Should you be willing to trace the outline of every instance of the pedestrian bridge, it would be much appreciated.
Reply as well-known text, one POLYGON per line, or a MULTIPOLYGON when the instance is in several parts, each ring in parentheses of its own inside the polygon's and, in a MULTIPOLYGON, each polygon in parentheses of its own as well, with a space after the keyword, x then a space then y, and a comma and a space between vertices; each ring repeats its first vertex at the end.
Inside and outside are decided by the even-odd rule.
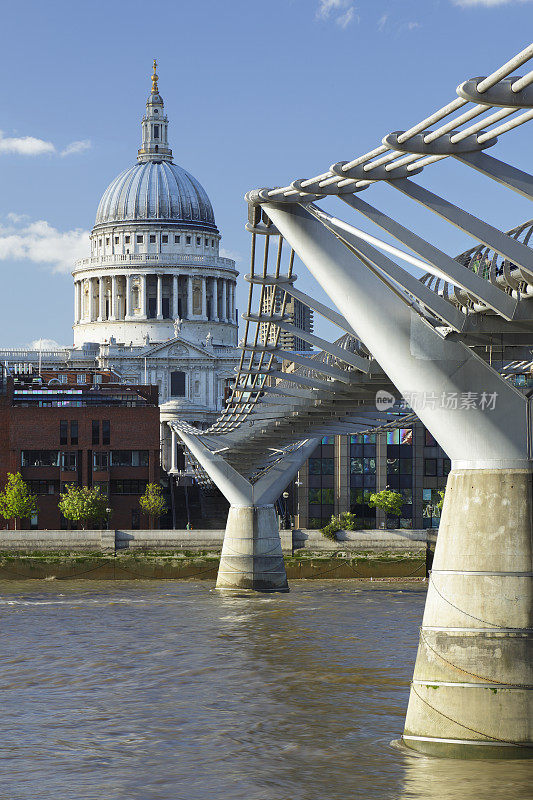
POLYGON ((399 423, 399 415, 415 412, 452 460, 403 739, 408 747, 430 754, 464 757, 530 757, 533 753, 532 645, 533 613, 531 582, 533 574, 531 401, 528 391, 520 391, 510 379, 516 366, 530 361, 533 342, 533 250, 529 245, 533 223, 527 222, 506 233, 461 206, 461 185, 448 200, 425 185, 439 161, 452 158, 461 163, 465 183, 474 170, 496 184, 503 204, 509 190, 531 200, 533 179, 529 173, 496 157, 498 141, 533 119, 533 72, 525 68, 533 55, 533 44, 488 75, 463 81, 448 104, 404 130, 387 133, 374 149, 346 161, 337 161, 320 175, 247 192, 251 263, 242 352, 230 400, 220 418, 205 432, 176 421, 173 430, 202 468, 204 479, 213 481, 231 502, 217 585, 221 590, 282 591, 288 590, 273 504, 322 436, 399 423), (475 244, 455 259, 366 200, 377 183, 400 194, 407 208, 414 202, 470 236, 475 244), (339 328, 339 337, 331 342, 295 329, 284 311, 288 297, 295 297, 339 328), (330 297, 327 306, 297 288, 295 256, 330 297), (310 356, 282 350, 279 331, 293 332, 319 349, 310 356), (339 217, 319 205, 330 197, 341 202, 339 217), (357 225, 359 219, 372 223, 372 235, 357 225), (270 292, 276 291, 279 302, 266 302, 270 292))

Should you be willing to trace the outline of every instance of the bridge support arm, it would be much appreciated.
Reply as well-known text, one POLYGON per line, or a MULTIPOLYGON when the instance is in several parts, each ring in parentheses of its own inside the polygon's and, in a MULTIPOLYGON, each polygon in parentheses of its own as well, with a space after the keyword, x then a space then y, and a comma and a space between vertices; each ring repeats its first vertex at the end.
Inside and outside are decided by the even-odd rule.
POLYGON ((220 590, 255 592, 288 592, 288 586, 280 537, 278 520, 274 503, 315 448, 318 440, 314 439, 305 441, 296 449, 283 455, 280 460, 253 484, 226 462, 221 455, 212 451, 201 441, 201 437, 176 428, 176 432, 190 451, 230 503, 216 586, 220 590))

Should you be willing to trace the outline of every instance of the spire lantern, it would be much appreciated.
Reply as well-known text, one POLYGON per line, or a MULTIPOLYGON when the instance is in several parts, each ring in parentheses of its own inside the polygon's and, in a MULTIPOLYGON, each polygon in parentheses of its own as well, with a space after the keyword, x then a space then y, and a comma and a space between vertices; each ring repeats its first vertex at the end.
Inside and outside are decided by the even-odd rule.
POLYGON ((159 162, 164 161, 172 161, 172 152, 168 145, 168 119, 164 113, 164 104, 158 88, 157 62, 154 58, 153 65, 153 72, 151 77, 152 89, 146 104, 146 112, 142 119, 142 143, 138 153, 137 160, 141 163, 149 161, 159 162))
POLYGON ((152 94, 157 94, 159 93, 158 86, 158 76, 156 73, 157 66, 157 62, 155 58, 153 61, 153 73, 151 77, 152 81, 152 94))

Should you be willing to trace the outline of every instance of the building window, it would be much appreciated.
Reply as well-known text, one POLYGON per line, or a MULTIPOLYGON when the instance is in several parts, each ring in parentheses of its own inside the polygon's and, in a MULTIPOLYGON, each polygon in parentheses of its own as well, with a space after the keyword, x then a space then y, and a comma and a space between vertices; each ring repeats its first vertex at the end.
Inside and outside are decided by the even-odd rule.
POLYGON ((157 124, 153 126, 154 132, 154 139, 159 139, 159 125, 157 124))
POLYGON ((424 476, 437 476, 437 459, 424 459, 424 476))
POLYGON ((206 237, 205 242, 205 243, 206 248, 209 244, 209 241, 206 237))
POLYGON ((132 495, 141 495, 145 493, 147 482, 146 480, 125 479, 123 480, 112 480, 110 483, 110 491, 112 495, 117 494, 122 495, 127 494, 132 495))
POLYGON ((192 236, 188 235, 186 237, 186 244, 191 244, 191 237, 192 236))
POLYGON ((100 444, 100 425, 99 420, 92 420, 92 444, 100 444))
POLYGON ((171 396, 177 397, 181 397, 185 396, 185 373, 181 371, 172 371, 171 374, 171 396))
POLYGON ((60 420, 60 445, 68 445, 68 420, 60 420))
POLYGON ((78 445, 78 420, 71 420, 70 425, 70 445, 78 445))
POLYGON ((136 239, 137 243, 142 243, 143 241, 143 235, 137 235, 136 239))
POLYGON ((93 451, 93 470, 98 471, 107 470, 109 465, 109 455, 107 451, 93 451))
POLYGON ((110 237, 106 237, 106 245, 109 245, 110 243, 110 237))
POLYGON ((211 246, 213 247, 215 246, 215 242, 213 238, 211 241, 211 246))
POLYGON ((51 495, 59 493, 59 481, 41 480, 29 480, 27 482, 31 493, 39 495, 51 495))
POLYGON ((58 450, 23 450, 21 453, 21 467, 55 467, 59 466, 59 462, 60 454, 58 450))
POLYGON ((128 244, 130 243, 130 237, 131 236, 127 235, 125 237, 125 243, 128 244))
POLYGON ((174 238, 174 242, 176 243, 180 243, 180 235, 175 235, 174 238))
POLYGON ((77 452, 63 452, 61 455, 61 469, 64 471, 77 471, 77 452))
POLYGON ((119 244, 119 237, 117 237, 119 236, 115 237, 115 244, 119 244))
POLYGON ((110 420, 102 420, 102 445, 110 445, 110 420))
POLYGON ((59 380, 61 384, 67 384, 68 382, 68 378, 67 374, 60 374, 59 376, 59 380))
POLYGON ((103 246, 102 245, 102 239, 99 239, 98 242, 99 247, 103 246))
POLYGON ((149 237, 150 243, 156 243, 156 236, 154 235, 150 235, 150 239, 149 237))
POLYGON ((114 467, 118 466, 123 467, 148 467, 149 463, 149 455, 148 450, 113 450, 111 453, 110 465, 114 467))
POLYGON ((86 376, 83 372, 82 374, 77 374, 77 384, 85 384, 86 382, 86 376))
POLYGON ((196 242, 197 246, 199 246, 201 242, 201 238, 200 237, 196 237, 196 242))
POLYGON ((93 384, 98 385, 102 383, 102 375, 99 373, 94 373, 93 376, 93 384))
POLYGON ((131 512, 131 526, 132 530, 138 530, 140 527, 140 513, 139 509, 132 509, 131 512))
POLYGON ((168 235, 162 235, 162 242, 163 244, 167 244, 168 242, 168 235))

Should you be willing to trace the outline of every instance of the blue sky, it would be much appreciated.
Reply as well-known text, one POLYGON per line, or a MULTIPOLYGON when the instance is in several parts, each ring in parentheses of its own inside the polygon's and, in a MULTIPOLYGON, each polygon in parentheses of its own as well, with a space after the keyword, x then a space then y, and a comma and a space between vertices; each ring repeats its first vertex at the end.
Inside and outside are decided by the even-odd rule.
MULTIPOLYGON (((454 98, 456 85, 469 77, 487 74, 528 44, 533 21, 533 2, 506 0, 269 0, 268 4, 239 0, 160 0, 156 5, 132 0, 27 2, 3 4, 0 61, 0 242, 1 297, 0 346, 22 346, 42 336, 68 345, 72 338, 73 291, 70 270, 74 259, 88 252, 88 236, 101 194, 115 175, 135 161, 153 57, 157 57, 160 90, 170 119, 169 137, 176 161, 199 178, 211 197, 225 250, 237 257, 241 275, 248 270, 249 235, 243 230, 247 212, 242 195, 252 187, 283 184, 324 171, 335 161, 352 158, 377 146, 387 132, 406 128, 454 98)), ((505 230, 532 216, 526 200, 448 160, 427 170, 417 180, 505 230)), ((381 185, 364 192, 364 199, 392 213, 452 254, 466 249, 472 241, 381 185)), ((531 171, 531 138, 526 125, 497 144, 495 155, 531 171)), ((328 208, 350 220, 350 212, 339 200, 330 201, 328 208)), ((237 299, 243 308, 245 288, 242 280, 237 299)), ((305 289, 317 291, 309 277, 302 278, 305 289)))

